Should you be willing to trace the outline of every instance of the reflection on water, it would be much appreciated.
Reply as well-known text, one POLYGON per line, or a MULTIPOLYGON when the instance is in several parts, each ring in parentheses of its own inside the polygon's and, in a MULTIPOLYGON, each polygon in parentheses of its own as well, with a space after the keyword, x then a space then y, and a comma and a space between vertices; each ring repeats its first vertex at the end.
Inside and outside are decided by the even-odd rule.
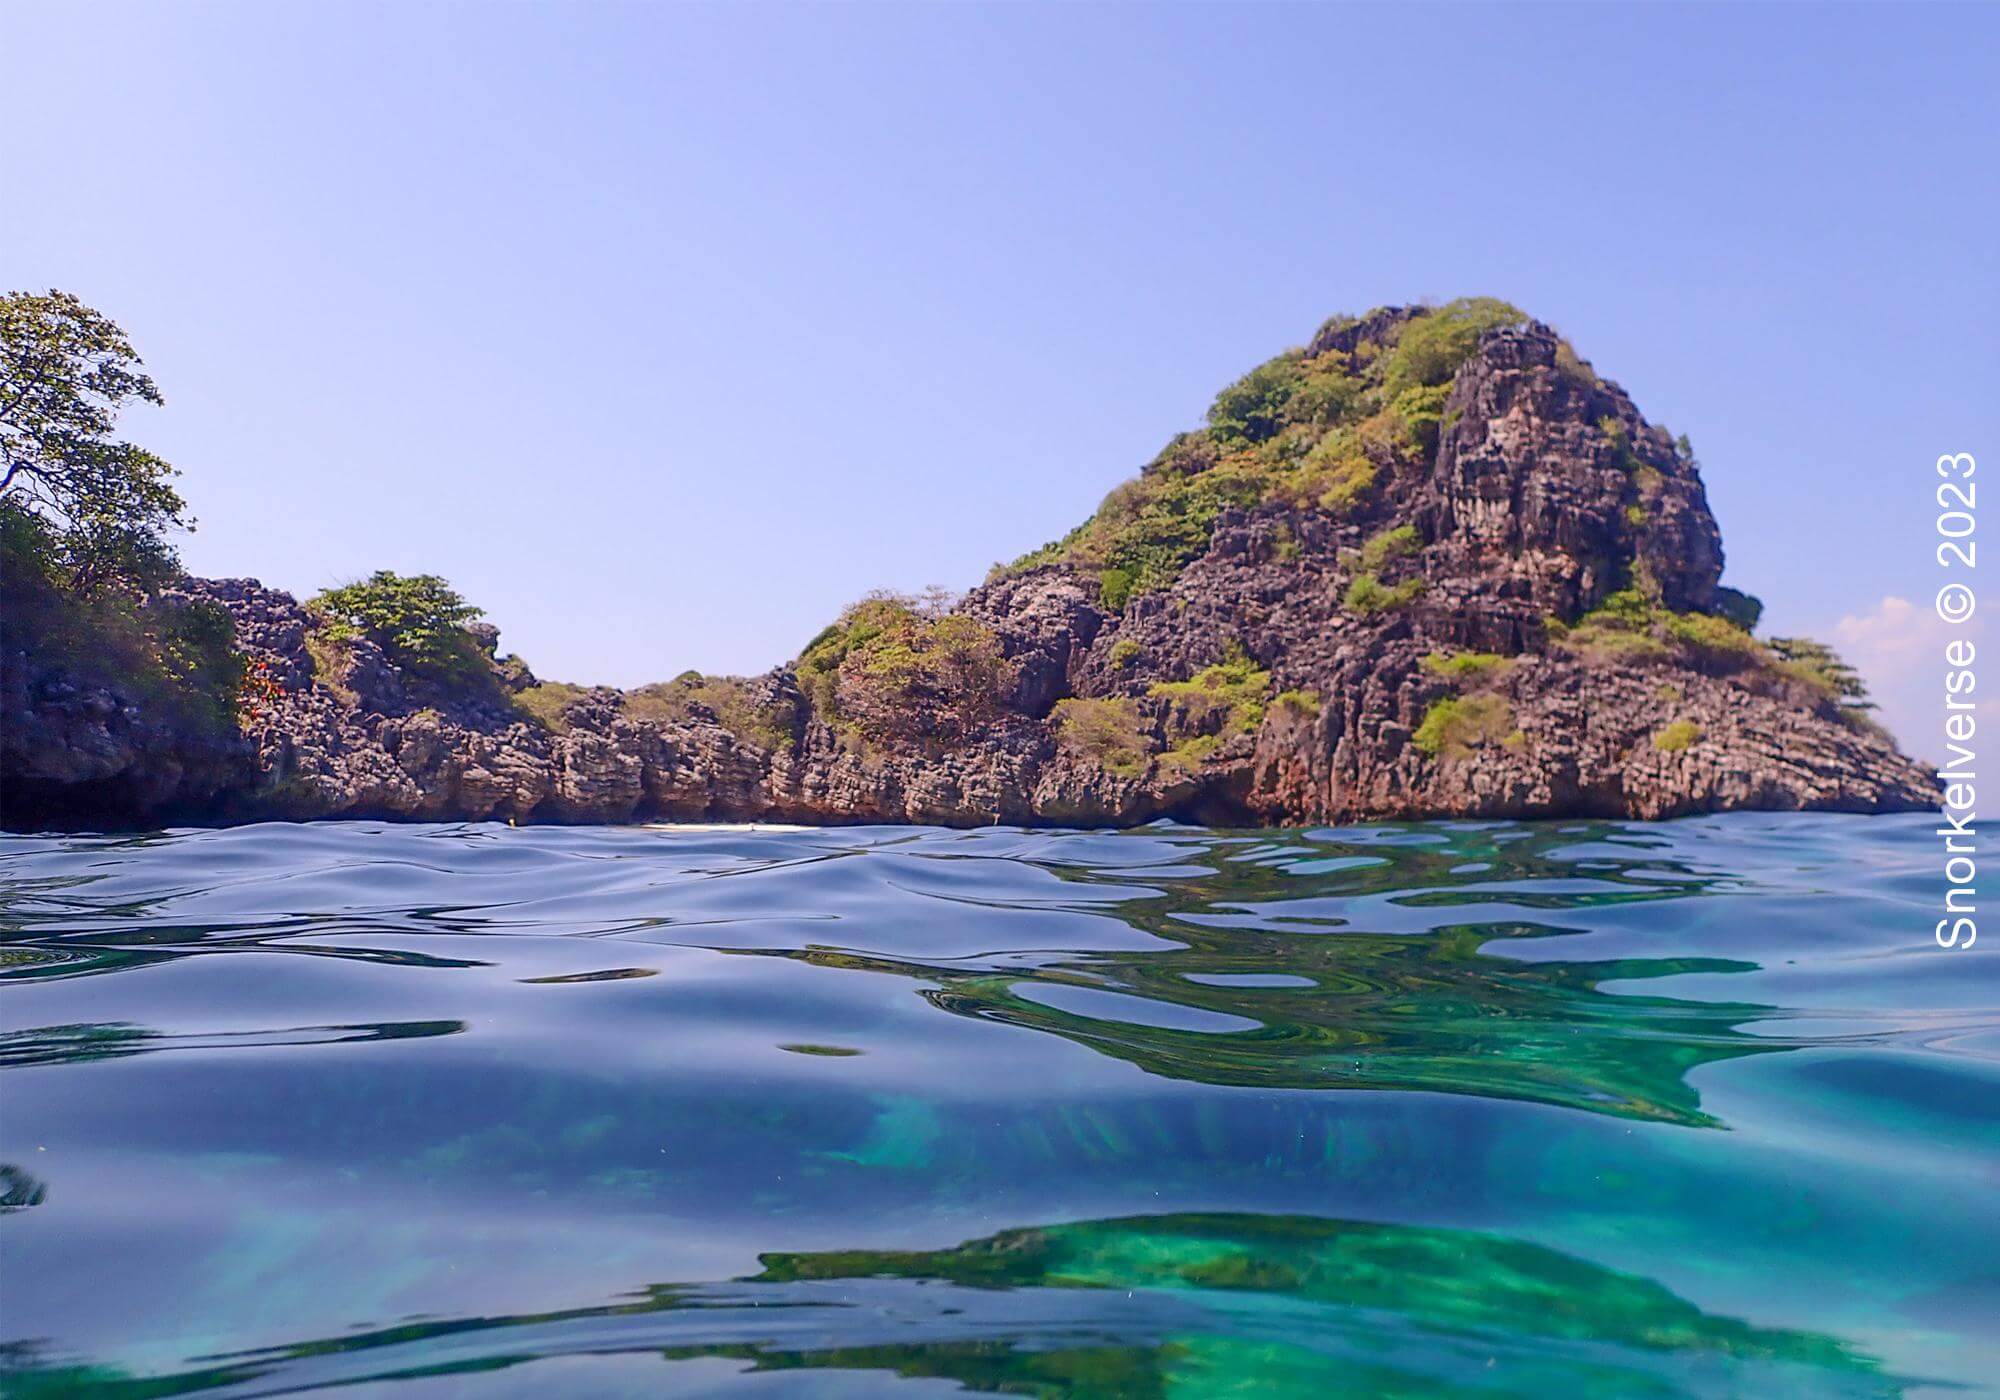
POLYGON ((346 1041, 417 1037, 450 1034, 465 1029, 461 1021, 434 1021, 402 1024, 304 1027, 281 1030, 219 1032, 208 1034, 167 1034, 142 1027, 118 1023, 53 1026, 18 1032, 0 1032, 0 1067, 82 1062, 170 1049, 215 1049, 233 1046, 262 1048, 346 1041))
MULTIPOLYGON (((1742 1034, 1736 1027, 1774 1012, 1770 1006, 1603 992, 1600 984, 1754 968, 1741 960, 1683 955, 1523 962, 1513 942, 1587 930, 1594 916, 1651 901, 1689 899, 1718 883, 1638 845, 1616 860, 1594 860, 1587 879, 1553 853, 1579 845, 1579 829, 1513 828, 1459 831, 1443 849, 1381 844, 1365 862, 1260 842, 1229 853, 1211 871, 1189 872, 1125 912, 1128 923, 1177 946, 1073 958, 908 960, 816 947, 782 952, 817 965, 888 972, 939 984, 925 994, 942 1009, 1059 1034, 1169 1078, 1272 1088, 1423 1089, 1523 1099, 1687 1123, 1707 1123, 1686 1073, 1704 1062, 1786 1048, 1783 1036, 1742 1034), (1311 879, 1306 891, 1289 889, 1302 865, 1311 879), (1523 920, 1524 910, 1574 923, 1523 920), (1477 924, 1451 919, 1473 911, 1489 916, 1477 924)), ((1091 881, 1091 872, 1056 870, 1066 880, 1091 881)))
POLYGON ((0 1163, 0 1212, 9 1212, 40 1204, 45 1197, 45 1188, 24 1170, 12 1164, 0 1163))
POLYGON ((2000 1021, 1985 966, 1928 947, 1924 820, 1782 817, 1652 824, 1445 824, 1305 832, 728 831, 282 825, 139 838, 0 839, 0 1242, 8 1263, 0 1371, 9 1394, 267 1393, 369 1382, 495 1394, 786 1386, 819 1395, 891 1384, 1049 1395, 1362 1394, 1889 1394, 2000 1375, 1992 1343, 2000 1021))

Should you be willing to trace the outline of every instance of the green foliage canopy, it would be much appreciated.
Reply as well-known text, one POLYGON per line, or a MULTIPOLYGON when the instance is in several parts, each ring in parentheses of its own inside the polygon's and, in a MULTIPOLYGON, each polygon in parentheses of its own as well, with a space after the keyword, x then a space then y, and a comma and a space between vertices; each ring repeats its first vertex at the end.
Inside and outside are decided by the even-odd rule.
POLYGON ((140 701, 147 709, 203 730, 225 733, 234 730, 245 663, 236 648, 229 610, 213 601, 109 585, 81 593, 72 587, 67 563, 49 520, 0 500, 0 644, 29 653, 41 664, 60 666, 91 683, 109 685, 140 701))
POLYGON ((48 522, 48 551, 75 591, 86 595, 111 580, 151 589, 173 576, 177 568, 164 531, 189 526, 184 503, 172 484, 175 469, 153 453, 112 437, 120 410, 133 400, 159 405, 163 399, 121 328, 71 294, 52 290, 44 295, 21 292, 0 295, 0 502, 48 522))
POLYGON ((1481 336, 1492 330, 1522 324, 1526 318, 1518 308, 1494 298, 1478 297, 1457 299, 1425 316, 1408 321, 1382 368, 1381 392, 1391 400, 1411 389, 1446 384, 1474 351, 1481 336))
POLYGON ((460 680, 476 673, 482 658, 466 625, 482 615, 437 575, 404 576, 386 570, 374 573, 367 579, 321 592, 308 603, 308 609, 321 620, 322 634, 334 642, 362 636, 381 647, 390 660, 413 675, 440 681, 460 680))
POLYGON ((226 732, 235 727, 243 668, 228 610, 215 602, 172 595, 167 589, 181 574, 165 532, 189 524, 169 465, 155 454, 112 437, 121 409, 131 401, 160 404, 161 396, 120 327, 67 292, 0 294, 0 619, 5 619, 6 645, 135 697, 149 710, 204 729, 226 732))

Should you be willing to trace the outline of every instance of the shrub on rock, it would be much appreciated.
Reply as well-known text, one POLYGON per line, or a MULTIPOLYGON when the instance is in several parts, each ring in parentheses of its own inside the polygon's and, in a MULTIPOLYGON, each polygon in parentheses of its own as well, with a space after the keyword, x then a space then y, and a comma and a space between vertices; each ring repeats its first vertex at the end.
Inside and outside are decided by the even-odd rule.
POLYGON ((709 676, 697 671, 687 671, 669 681, 644 685, 624 694, 623 711, 634 718, 680 722, 695 718, 698 711, 705 711, 733 736, 772 751, 790 746, 793 736, 793 705, 760 703, 751 681, 735 676, 709 676))
POLYGON ((1654 747, 1661 752, 1678 752, 1686 750, 1701 737, 1702 731, 1700 726, 1690 721, 1680 720, 1667 725, 1655 734, 1653 739, 1654 747))
POLYGON ((1058 702, 1052 714, 1059 748, 1072 756, 1085 759, 1114 774, 1130 778, 1143 776, 1151 760, 1151 746, 1141 730, 1137 703, 1129 697, 1086 698, 1071 697, 1058 702))
POLYGON ((477 638, 467 628, 482 614, 437 575, 404 576, 383 569, 360 581, 320 592, 306 607, 320 622, 321 637, 332 643, 362 637, 378 645, 390 661, 412 676, 445 683, 465 681, 483 675, 491 665, 477 638))
POLYGON ((1365 573, 1355 577, 1343 597, 1348 610, 1365 615, 1373 615, 1400 609, 1413 601, 1424 589, 1423 579, 1411 578, 1393 586, 1384 585, 1374 573, 1365 573))
POLYGON ((572 704, 589 696, 590 692, 587 688, 567 683, 551 681, 538 683, 515 693, 513 703, 530 721, 554 733, 566 732, 569 726, 566 713, 572 704))
POLYGON ((807 647, 796 666, 801 686, 821 715, 836 725, 878 742, 958 745, 996 718, 1014 675, 997 635, 979 620, 901 596, 875 595, 851 607, 807 647))
POLYGON ((1492 694, 1480 694, 1465 697, 1442 699, 1432 704, 1412 738, 1414 745, 1427 756, 1451 759, 1466 758, 1473 748, 1490 743, 1508 742, 1512 739, 1513 719, 1510 705, 1503 697, 1492 694))

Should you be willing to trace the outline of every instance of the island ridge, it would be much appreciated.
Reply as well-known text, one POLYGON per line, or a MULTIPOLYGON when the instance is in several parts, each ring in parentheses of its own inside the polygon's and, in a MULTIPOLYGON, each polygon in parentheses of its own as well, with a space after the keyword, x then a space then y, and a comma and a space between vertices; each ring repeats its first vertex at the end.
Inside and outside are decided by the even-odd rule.
POLYGON ((1470 299, 1339 318, 1221 392, 1201 428, 1178 436, 1071 534, 1000 569, 960 599, 874 596, 850 606, 792 660, 756 678, 683 676, 625 692, 541 681, 441 579, 380 574, 305 602, 252 580, 187 578, 168 562, 126 580, 78 577, 72 522, 3 495, 6 634, 0 653, 0 817, 17 828, 332 818, 610 822, 653 820, 1128 825, 1169 817, 1230 826, 1432 817, 1662 817, 1736 809, 1894 811, 1935 806, 1935 782, 1870 719, 1859 682, 1823 645, 1756 635, 1757 601, 1722 585, 1723 550, 1690 443, 1651 423, 1556 332, 1498 300, 1470 299))

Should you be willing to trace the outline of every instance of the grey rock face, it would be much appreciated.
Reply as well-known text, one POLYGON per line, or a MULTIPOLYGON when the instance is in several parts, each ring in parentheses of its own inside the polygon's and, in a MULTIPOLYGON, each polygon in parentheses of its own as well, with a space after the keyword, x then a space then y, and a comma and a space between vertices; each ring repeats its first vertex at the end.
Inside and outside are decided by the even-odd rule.
MULTIPOLYGON (((1638 576, 1662 606, 1680 613, 1716 605, 1722 547, 1695 465, 1616 387, 1570 361, 1546 326, 1490 332, 1453 382, 1430 460, 1385 480, 1374 516, 1353 522, 1273 504, 1224 513, 1205 552, 1163 590, 1134 598, 1116 615, 1099 605, 1096 578, 1053 564, 993 581, 956 605, 998 637, 1009 671, 991 720, 970 736, 897 748, 865 744, 815 713, 788 666, 751 682, 755 703, 786 722, 749 737, 697 704, 674 720, 636 717, 616 691, 593 691, 565 711, 559 733, 526 718, 511 698, 533 679, 516 657, 497 660, 492 683, 448 695, 415 683, 367 643, 314 646, 313 621, 293 597, 248 580, 189 580, 185 592, 228 607, 240 646, 270 687, 245 713, 241 741, 195 743, 149 722, 128 697, 35 671, 18 649, 0 679, 11 822, 61 821, 80 806, 119 812, 134 823, 176 815, 231 820, 352 816, 613 822, 652 818, 851 822, 1133 824, 1168 815, 1232 824, 1446 816, 1667 816, 1735 809, 1906 810, 1936 805, 1932 778, 1821 692, 1770 663, 1653 648, 1607 654, 1569 649, 1550 637, 1549 617, 1574 619, 1638 576), (1209 724, 1197 757, 1177 762, 1164 750, 1201 717, 1151 690, 1239 653, 1270 673, 1269 693, 1307 692, 1308 702, 1267 705, 1254 727, 1209 724), (1363 538, 1393 522, 1414 525, 1420 544, 1384 572, 1385 583, 1421 579, 1422 592, 1403 608, 1363 614, 1343 602, 1363 538), (1129 700, 1148 759, 1109 766, 1063 746, 1060 701, 1129 700), (1425 661, 1464 650, 1510 658, 1473 679, 1450 679, 1425 661), (1459 703, 1466 721, 1441 744, 1425 725, 1442 701, 1459 703)), ((1391 310, 1323 334, 1314 350, 1348 349, 1409 312, 1391 310)), ((477 640, 490 658, 499 637, 486 627, 477 640)))

